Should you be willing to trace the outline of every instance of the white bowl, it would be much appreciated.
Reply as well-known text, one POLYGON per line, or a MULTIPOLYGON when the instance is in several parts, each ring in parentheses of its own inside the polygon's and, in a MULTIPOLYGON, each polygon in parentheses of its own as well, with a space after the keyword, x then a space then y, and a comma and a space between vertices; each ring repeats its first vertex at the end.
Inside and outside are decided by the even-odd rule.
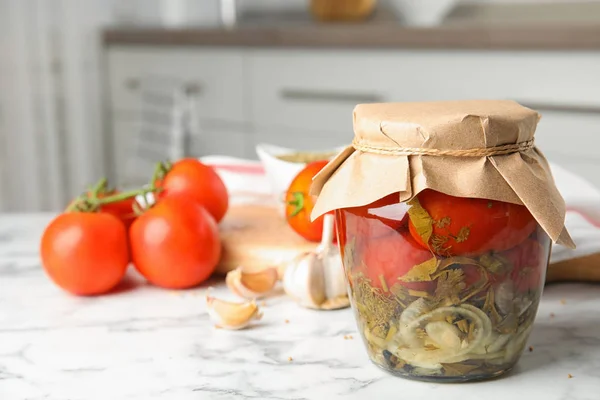
POLYGON ((388 0, 388 2, 393 9, 399 14, 408 25, 419 26, 434 26, 440 24, 453 7, 457 2, 457 0, 388 0))
POLYGON ((341 151, 344 147, 327 150, 299 150, 261 143, 256 146, 256 152, 264 168, 273 195, 276 201, 283 206, 286 192, 295 176, 306 166, 306 163, 298 162, 292 162, 280 159, 279 156, 300 152, 307 153, 325 153, 330 151, 336 154, 341 151))

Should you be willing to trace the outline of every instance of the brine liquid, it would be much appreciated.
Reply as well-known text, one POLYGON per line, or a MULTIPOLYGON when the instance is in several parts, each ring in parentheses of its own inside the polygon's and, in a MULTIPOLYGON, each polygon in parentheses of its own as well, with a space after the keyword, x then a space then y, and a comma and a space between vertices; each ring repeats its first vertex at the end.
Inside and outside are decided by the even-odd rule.
POLYGON ((550 241, 542 229, 519 209, 514 212, 514 205, 496 202, 481 206, 474 203, 474 212, 450 208, 447 217, 438 202, 428 202, 431 213, 419 203, 405 204, 382 200, 377 205, 336 211, 339 241, 350 290, 351 303, 370 358, 378 366, 392 373, 417 379, 440 381, 459 381, 485 379, 497 376, 511 369, 520 357, 530 334, 542 291, 550 250, 550 241), (413 219, 424 217, 434 230, 413 219), (439 245, 444 239, 432 239, 433 235, 452 237, 439 245), (473 233, 481 234, 487 230, 488 238, 474 237, 473 233), (498 225, 498 219, 504 216, 506 223, 498 225), (512 212, 520 216, 505 217, 512 212))

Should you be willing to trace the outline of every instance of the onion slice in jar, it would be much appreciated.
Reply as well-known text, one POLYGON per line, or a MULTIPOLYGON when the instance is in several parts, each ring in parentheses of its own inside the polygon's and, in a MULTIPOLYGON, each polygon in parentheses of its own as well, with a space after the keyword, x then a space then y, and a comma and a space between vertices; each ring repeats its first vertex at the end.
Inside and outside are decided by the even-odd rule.
MULTIPOLYGON (((466 304, 458 306, 440 307, 430 311, 430 307, 425 299, 419 299, 407 307, 400 317, 399 342, 403 342, 411 347, 390 349, 395 355, 414 366, 435 370, 442 368, 442 363, 451 363, 460 362, 470 358, 469 354, 484 346, 488 342, 492 332, 492 323, 486 314, 476 307, 466 304), (447 348, 425 348, 425 339, 420 339, 416 329, 423 327, 427 321, 434 320, 430 323, 444 321, 446 316, 458 315, 470 321, 474 326, 474 336, 471 341, 463 340, 458 348, 452 339, 447 348)), ((439 345, 446 342, 440 338, 454 336, 458 330, 452 325, 446 322, 448 326, 440 324, 433 325, 429 332, 425 331, 431 341, 439 345), (428 335, 436 330, 432 337, 428 335)))

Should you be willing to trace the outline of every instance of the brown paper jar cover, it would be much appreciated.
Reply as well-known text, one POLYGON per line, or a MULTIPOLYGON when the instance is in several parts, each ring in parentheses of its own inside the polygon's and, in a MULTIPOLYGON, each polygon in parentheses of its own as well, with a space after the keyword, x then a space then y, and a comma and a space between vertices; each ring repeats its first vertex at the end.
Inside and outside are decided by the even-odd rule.
POLYGON ((564 201, 556 187, 546 158, 535 145, 534 136, 541 115, 535 111, 510 100, 470 100, 455 101, 358 104, 353 111, 354 141, 343 150, 314 178, 311 193, 318 196, 312 215, 313 219, 335 209, 366 205, 392 193, 400 192, 399 201, 408 201, 427 188, 458 197, 481 198, 525 205, 553 242, 572 248, 576 247, 564 225, 566 209, 564 201))

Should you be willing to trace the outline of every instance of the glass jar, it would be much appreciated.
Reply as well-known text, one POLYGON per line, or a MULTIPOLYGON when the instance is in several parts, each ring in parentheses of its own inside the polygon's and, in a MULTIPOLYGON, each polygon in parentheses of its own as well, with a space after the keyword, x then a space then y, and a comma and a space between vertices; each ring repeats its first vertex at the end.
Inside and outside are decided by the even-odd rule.
POLYGON ((542 292, 551 247, 549 238, 524 206, 491 200, 454 197, 427 189, 407 203, 399 202, 399 193, 392 194, 366 206, 336 210, 339 240, 353 308, 370 360, 379 367, 396 375, 423 380, 451 382, 492 378, 512 369, 520 357, 530 334, 542 292))
POLYGON ((338 240, 349 287, 350 300, 371 361, 395 375, 423 380, 454 382, 491 378, 509 371, 518 360, 530 334, 542 291, 552 242, 574 249, 574 244, 564 225, 565 204, 555 184, 547 161, 535 144, 534 135, 540 114, 507 99, 431 102, 362 104, 355 107, 353 115, 354 140, 314 177, 311 193, 318 196, 311 215, 313 219, 335 210, 338 232, 338 240))

